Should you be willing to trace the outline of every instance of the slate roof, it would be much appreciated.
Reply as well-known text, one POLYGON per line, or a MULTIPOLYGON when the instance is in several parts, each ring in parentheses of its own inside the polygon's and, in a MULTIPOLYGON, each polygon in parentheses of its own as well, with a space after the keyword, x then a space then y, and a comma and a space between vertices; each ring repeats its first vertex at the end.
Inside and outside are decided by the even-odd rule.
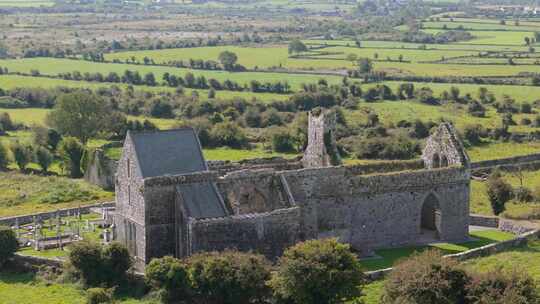
POLYGON ((128 135, 131 139, 133 143, 136 156, 142 178, 154 177, 166 175, 173 175, 186 174, 201 171, 207 171, 207 166, 203 156, 199 141, 195 132, 192 128, 183 128, 174 130, 143 132, 129 132, 128 135))
POLYGON ((221 200, 216 188, 211 182, 200 182, 202 183, 181 184, 176 187, 177 195, 181 196, 184 202, 184 207, 188 216, 196 219, 207 218, 223 217, 227 215, 224 205, 221 200))

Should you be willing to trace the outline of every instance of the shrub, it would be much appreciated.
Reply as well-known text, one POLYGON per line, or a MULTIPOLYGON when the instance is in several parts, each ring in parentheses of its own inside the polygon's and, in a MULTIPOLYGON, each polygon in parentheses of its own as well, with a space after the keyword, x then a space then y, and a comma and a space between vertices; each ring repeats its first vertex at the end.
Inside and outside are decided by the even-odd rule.
POLYGON ((482 274, 475 274, 467 287, 468 291, 468 302, 476 304, 528 304, 539 303, 540 295, 537 290, 535 281, 528 275, 526 271, 519 271, 515 270, 508 272, 498 270, 482 274))
POLYGON ((520 202, 530 202, 534 200, 534 196, 532 190, 526 187, 522 186, 521 186, 514 189, 513 192, 514 195, 516 200, 520 202))
POLYGON ((53 160, 53 155, 46 148, 42 147, 38 147, 36 150, 35 154, 35 158, 37 162, 41 168, 44 173, 46 173, 53 160))
POLYGON ((25 145, 21 145, 18 141, 11 146, 11 150, 15 161, 20 170, 24 171, 29 163, 31 162, 32 158, 32 154, 31 147, 25 145))
POLYGON ((83 280, 86 285, 91 286, 98 286, 102 281, 103 274, 101 272, 101 248, 99 244, 84 241, 82 242, 78 242, 72 245, 69 255, 69 262, 76 270, 83 280))
POLYGON ((161 258, 154 259, 149 263, 145 270, 145 279, 148 285, 154 290, 158 291, 162 302, 166 303, 187 298, 191 293, 191 287, 187 267, 182 261, 169 256, 161 258))
POLYGON ((126 278, 127 271, 130 269, 133 264, 130 254, 125 246, 116 242, 114 242, 106 246, 102 250, 103 270, 106 275, 105 280, 108 285, 111 286, 118 284, 124 281, 126 278))
POLYGON ((467 274, 462 270, 457 267, 457 262, 450 259, 444 259, 440 253, 436 251, 424 251, 426 252, 414 255, 398 264, 390 274, 384 284, 384 290, 381 299, 381 303, 405 303, 428 304, 436 303, 443 304, 464 303, 466 295, 466 286, 469 281, 467 274))
POLYGON ((190 276, 196 296, 206 303, 237 304, 246 304, 256 302, 260 302, 269 295, 269 289, 265 282, 270 278, 270 264, 263 256, 254 254, 231 251, 219 252, 205 253, 192 256, 189 261, 189 272, 190 276))
POLYGON ((64 167, 68 169, 70 173, 70 177, 77 178, 82 176, 81 166, 81 162, 84 152, 84 147, 80 141, 74 137, 66 137, 59 143, 59 153, 62 158, 64 167))
POLYGON ((329 304, 345 302, 359 296, 364 282, 364 276, 357 257, 350 250, 349 245, 338 243, 336 239, 327 239, 325 240, 313 240, 300 243, 286 250, 284 254, 280 259, 278 268, 269 284, 273 289, 275 296, 279 299, 289 303, 301 304, 306 303, 322 303, 329 304))
POLYGON ((464 139, 471 145, 476 145, 480 143, 481 143, 482 128, 481 125, 468 125, 464 127, 463 135, 464 139))
POLYGON ((2 143, 0 143, 0 171, 5 170, 6 170, 10 160, 9 156, 8 151, 2 143))
POLYGON ((266 134, 267 140, 271 145, 273 151, 280 152, 289 152, 294 151, 294 138, 289 131, 285 128, 279 128, 275 127, 269 129, 266 134))
POLYGON ((0 266, 2 266, 8 259, 12 257, 18 248, 18 241, 15 232, 8 227, 0 226, 0 266))
POLYGON ((491 175, 488 179, 487 184, 487 194, 493 211, 495 215, 499 215, 501 213, 505 210, 505 205, 512 197, 512 186, 508 183, 502 179, 500 175, 495 173, 491 175))
POLYGON ((87 304, 103 304, 114 303, 113 293, 113 289, 96 288, 92 288, 87 290, 87 304))
POLYGON ((241 129, 235 124, 231 122, 223 122, 215 125, 212 129, 210 133, 211 140, 215 145, 222 146, 228 146, 234 148, 238 148, 243 147, 247 145, 247 138, 242 129, 241 129))
POLYGON ((122 245, 118 243, 113 243, 104 247, 99 244, 85 241, 73 244, 69 256, 69 263, 74 267, 75 271, 81 278, 86 286, 97 286, 104 285, 113 286, 122 283, 126 276, 126 272, 131 267, 132 262, 126 248, 122 245))

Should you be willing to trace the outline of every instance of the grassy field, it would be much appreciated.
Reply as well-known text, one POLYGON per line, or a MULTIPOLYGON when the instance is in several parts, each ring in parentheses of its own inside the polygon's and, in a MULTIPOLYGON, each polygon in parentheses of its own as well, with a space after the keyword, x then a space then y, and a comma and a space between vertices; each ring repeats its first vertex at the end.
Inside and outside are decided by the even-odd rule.
MULTIPOLYGON (((470 209, 471 213, 483 214, 488 215, 493 215, 493 213, 486 192, 486 182, 474 180, 471 183, 471 192, 470 209)), ((512 200, 506 204, 506 210, 503 215, 504 217, 520 218, 539 208, 540 206, 537 202, 524 203, 512 200)), ((540 190, 540 171, 523 171, 524 177, 524 186, 534 191, 540 190)), ((520 186, 519 179, 515 174, 509 173, 504 173, 503 175, 505 180, 509 182, 514 187, 520 186)))
POLYGON ((96 186, 90 185, 82 180, 76 180, 63 177, 30 175, 13 172, 0 172, 0 217, 35 213, 70 207, 75 207, 79 205, 86 205, 104 201, 109 201, 114 199, 114 194, 102 190, 96 186))
MULTIPOLYGON (((102 83, 82 81, 76 81, 41 77, 37 77, 14 75, 0 75, 0 88, 5 89, 10 89, 22 87, 35 88, 53 88, 57 87, 86 88, 96 89, 104 87, 119 86, 117 87, 125 88, 129 85, 116 83, 102 83)), ((216 91, 216 98, 221 98, 228 99, 238 97, 250 100, 254 98, 261 101, 282 100, 288 98, 288 95, 281 94, 265 93, 239 92, 229 91, 216 91)), ((160 86, 151 87, 149 86, 134 86, 135 90, 158 92, 174 92, 175 88, 160 86)), ((202 98, 208 95, 208 90, 199 90, 185 89, 185 95, 191 95, 193 91, 197 91, 202 98)))
POLYGON ((0 7, 33 7, 48 6, 52 6, 55 4, 54 1, 44 0, 36 0, 38 1, 30 0, 0 0, 0 7))
POLYGON ((197 70, 160 66, 151 66, 126 64, 101 63, 78 60, 47 58, 29 58, 25 59, 0 60, 0 66, 7 68, 12 72, 18 72, 29 73, 33 70, 37 70, 44 75, 55 75, 76 71, 83 73, 95 73, 99 72, 105 75, 111 72, 115 72, 122 76, 125 70, 138 71, 142 76, 150 72, 154 73, 156 80, 161 81, 163 74, 166 73, 183 76, 190 71, 196 76, 203 76, 208 79, 213 78, 220 81, 228 80, 233 80, 241 84, 247 84, 252 80, 257 80, 261 82, 268 82, 287 81, 292 89, 296 90, 304 83, 313 83, 318 81, 319 79, 324 78, 330 83, 339 83, 343 77, 333 76, 324 76, 308 74, 292 74, 276 73, 254 72, 236 72, 219 71, 197 70))
MULTIPOLYGON (((32 304, 36 303, 45 304, 82 304, 87 303, 85 292, 77 285, 71 284, 47 283, 40 280, 31 273, 20 273, 0 272, 0 304, 32 304)), ((122 304, 157 304, 158 302, 147 301, 141 300, 126 296, 119 296, 115 303, 122 304)))

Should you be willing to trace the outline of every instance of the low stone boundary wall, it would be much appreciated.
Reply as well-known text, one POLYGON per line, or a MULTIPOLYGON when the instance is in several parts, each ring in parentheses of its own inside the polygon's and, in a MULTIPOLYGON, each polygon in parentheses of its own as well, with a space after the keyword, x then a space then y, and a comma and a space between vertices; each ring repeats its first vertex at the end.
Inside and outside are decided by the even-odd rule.
POLYGON ((498 228, 500 220, 499 217, 495 216, 487 216, 475 214, 470 214, 469 220, 469 224, 475 226, 489 227, 494 228, 498 228))
POLYGON ((60 267, 63 265, 64 261, 59 259, 28 256, 23 255, 16 253, 13 258, 14 261, 19 264, 24 265, 28 265, 33 267, 48 266, 56 267, 60 267))
POLYGON ((537 154, 532 154, 526 155, 507 158, 498 159, 475 162, 471 163, 471 169, 474 170, 494 167, 508 165, 514 165, 533 162, 540 161, 540 153, 535 153, 537 154))
MULTIPOLYGON (((526 244, 530 240, 538 239, 540 236, 540 228, 535 230, 529 231, 519 235, 515 238, 510 240, 491 244, 480 247, 463 252, 449 255, 445 255, 445 258, 453 258, 462 261, 469 259, 490 255, 507 250, 508 249, 518 247, 526 244)), ((381 279, 392 271, 393 268, 387 268, 378 270, 366 272, 367 279, 369 282, 381 279)), ((522 229, 525 228, 521 225, 522 229)))
POLYGON ((34 216, 43 220, 54 218, 57 214, 58 211, 61 216, 67 216, 68 212, 74 215, 78 210, 83 214, 90 213, 90 208, 101 207, 110 207, 114 206, 114 202, 106 202, 102 203, 78 207, 72 208, 61 209, 53 211, 39 213, 19 216, 9 217, 0 218, 0 225, 5 226, 15 226, 17 219, 19 225, 27 224, 33 222, 34 216))
POLYGON ((473 258, 485 256, 490 255, 512 248, 520 246, 525 245, 529 240, 536 239, 540 236, 540 230, 533 230, 520 235, 515 238, 510 240, 487 245, 456 254, 447 255, 444 257, 450 258, 454 258, 461 261, 473 258))

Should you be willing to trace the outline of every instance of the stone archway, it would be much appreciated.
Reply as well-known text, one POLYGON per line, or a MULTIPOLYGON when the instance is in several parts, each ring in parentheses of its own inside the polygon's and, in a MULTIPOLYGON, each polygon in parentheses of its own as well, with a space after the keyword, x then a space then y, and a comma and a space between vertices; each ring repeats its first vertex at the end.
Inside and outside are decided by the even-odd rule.
POLYGON ((440 239, 440 233, 441 211, 439 201, 436 196, 431 192, 426 198, 423 203, 421 213, 421 230, 422 234, 432 234, 435 238, 440 239))
POLYGON ((448 167, 449 163, 448 164, 448 159, 444 154, 441 158, 440 167, 448 167))
POLYGON ((432 168, 439 168, 440 166, 440 157, 438 153, 434 153, 432 159, 432 168))

